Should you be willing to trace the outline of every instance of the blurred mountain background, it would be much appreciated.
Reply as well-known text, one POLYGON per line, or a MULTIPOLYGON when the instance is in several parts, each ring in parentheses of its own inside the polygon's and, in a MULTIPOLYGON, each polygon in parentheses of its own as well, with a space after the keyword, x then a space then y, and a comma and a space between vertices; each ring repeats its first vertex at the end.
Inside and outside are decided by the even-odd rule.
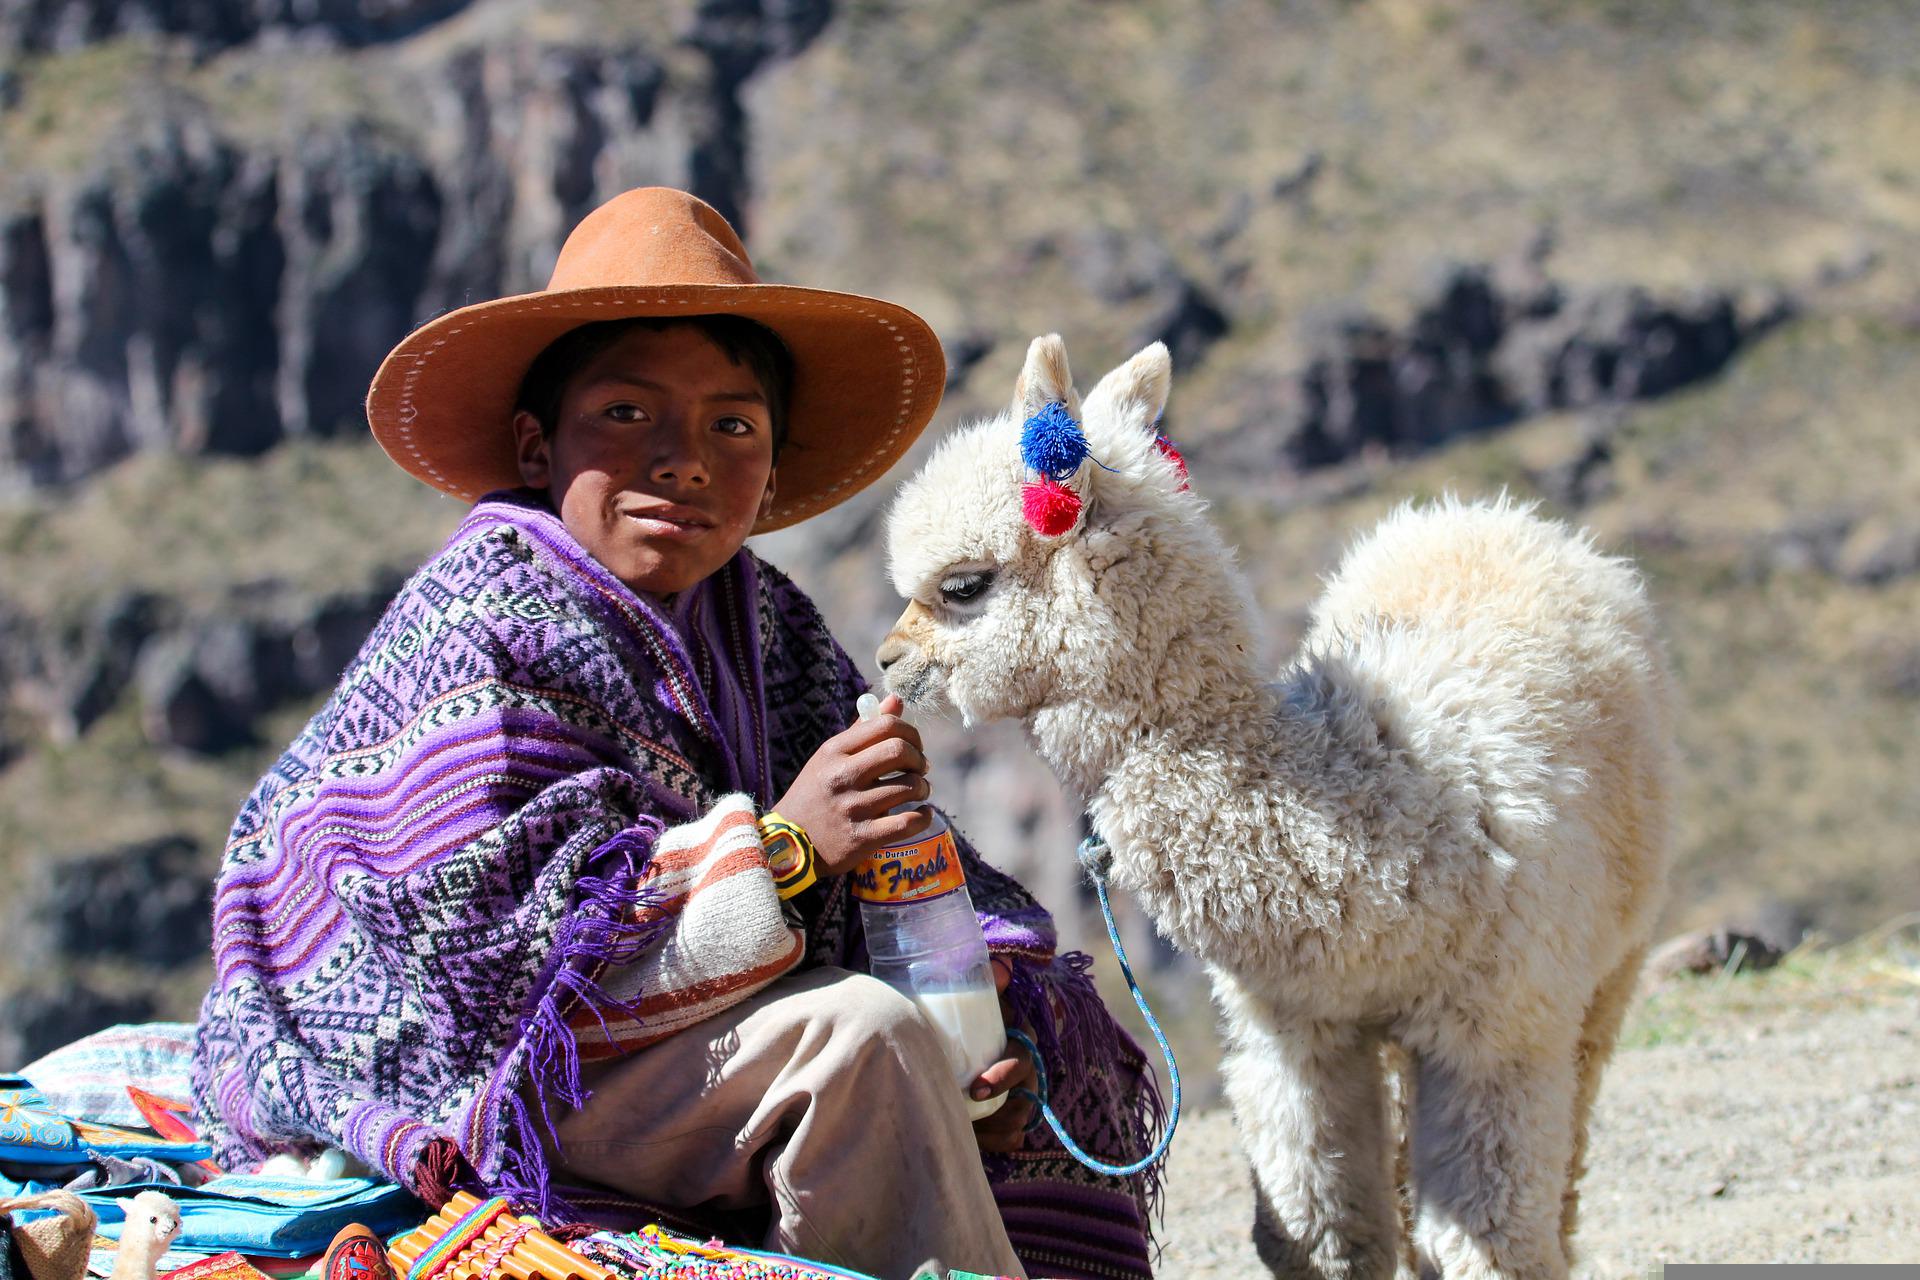
MULTIPOLYGON (((227 826, 253 781, 325 695, 396 586, 454 527, 461 509, 399 473, 368 440, 360 403, 378 359, 411 327, 454 306, 542 286, 567 228, 600 201, 635 184, 685 185, 736 220, 765 278, 879 294, 920 310, 941 332, 952 368, 940 431, 1003 403, 1033 334, 1063 332, 1084 385, 1152 338, 1170 344, 1177 370, 1169 427, 1248 569, 1279 666, 1295 645, 1318 580, 1354 533, 1398 501, 1447 490, 1532 496, 1646 568, 1685 692, 1679 857, 1665 929, 1729 926, 1789 944, 1810 928, 1843 937, 1920 905, 1920 27, 1907 0, 1437 0, 905 3, 876 0, 5 0, 0 5, 0 885, 0 1063, 18 1061, 115 1020, 192 1016, 207 976, 208 888, 227 826)), ((1034 884, 1078 945, 1106 951, 1072 863, 1079 813, 1013 733, 931 726, 937 794, 984 851, 1034 884)), ((879 546, 886 498, 920 453, 880 486, 759 548, 811 590, 863 662, 897 612, 879 546)), ((1203 1085, 1214 1052, 1200 977, 1128 914, 1129 943, 1203 1085)))

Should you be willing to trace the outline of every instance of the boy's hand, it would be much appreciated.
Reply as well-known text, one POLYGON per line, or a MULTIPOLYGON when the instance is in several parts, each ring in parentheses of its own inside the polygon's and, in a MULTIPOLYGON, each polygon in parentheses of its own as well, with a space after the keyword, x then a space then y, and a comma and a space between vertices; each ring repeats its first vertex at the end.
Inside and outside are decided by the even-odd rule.
POLYGON ((905 802, 926 800, 930 794, 926 761, 917 729, 899 716, 904 706, 898 696, 888 695, 873 719, 860 721, 822 744, 775 807, 780 815, 802 827, 814 844, 820 877, 836 876, 854 867, 865 854, 922 833, 931 825, 931 815, 924 806, 896 816, 888 811, 905 802))
MULTIPOLYGON (((1034 1104, 1027 1096, 1009 1097, 997 1112, 973 1123, 980 1150, 1001 1153, 1017 1151, 1023 1149, 1026 1128, 1034 1113, 1034 1104)), ((979 1100, 1005 1093, 1018 1086, 1033 1091, 1037 1078, 1032 1059, 1025 1047, 1009 1039, 1005 1057, 986 1068, 969 1086, 969 1097, 979 1100)), ((996 958, 992 963, 1004 1024, 1015 1027, 1016 1015, 1005 993, 1012 974, 1008 962, 996 958)), ((1021 1024, 1020 1029, 1031 1037, 1032 1029, 1021 1024)))

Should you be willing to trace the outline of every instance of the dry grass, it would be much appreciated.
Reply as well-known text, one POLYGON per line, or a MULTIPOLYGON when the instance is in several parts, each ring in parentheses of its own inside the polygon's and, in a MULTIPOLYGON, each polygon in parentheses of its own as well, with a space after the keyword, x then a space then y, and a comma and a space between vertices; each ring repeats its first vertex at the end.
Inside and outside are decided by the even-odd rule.
POLYGON ((1809 938, 1768 969, 1743 973, 1737 950, 1721 973, 1705 977, 1680 976, 1644 991, 1629 1013, 1620 1041, 1621 1048, 1702 1042, 1723 1035, 1725 1026, 1788 1006, 1810 1013, 1872 1005, 1913 1005, 1920 1000, 1920 912, 1899 916, 1838 945, 1820 936, 1809 938))
POLYGON ((452 530, 464 508, 414 482, 371 446, 357 440, 327 443, 293 442, 258 460, 139 455, 84 486, 40 495, 0 510, 0 557, 32 569, 8 580, 4 595, 29 617, 56 619, 99 599, 134 588, 177 600, 189 609, 206 610, 253 586, 278 581, 315 596, 361 588, 382 569, 412 569, 452 530))

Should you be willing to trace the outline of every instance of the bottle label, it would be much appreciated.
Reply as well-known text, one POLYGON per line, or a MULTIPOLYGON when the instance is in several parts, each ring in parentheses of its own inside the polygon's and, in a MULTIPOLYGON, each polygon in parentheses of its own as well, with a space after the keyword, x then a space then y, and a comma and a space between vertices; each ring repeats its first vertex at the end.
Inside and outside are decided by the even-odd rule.
POLYGON ((847 873, 852 894, 857 899, 868 902, 897 903, 929 899, 965 886, 965 875, 951 831, 946 829, 929 833, 916 842, 889 847, 872 853, 859 865, 847 873))

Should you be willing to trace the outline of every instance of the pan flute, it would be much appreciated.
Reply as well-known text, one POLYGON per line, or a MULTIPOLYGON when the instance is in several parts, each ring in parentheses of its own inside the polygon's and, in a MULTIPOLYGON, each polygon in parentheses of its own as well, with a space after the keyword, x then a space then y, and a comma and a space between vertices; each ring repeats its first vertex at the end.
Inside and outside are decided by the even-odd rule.
POLYGON ((536 1219, 513 1216, 504 1198, 484 1201, 461 1191, 424 1225, 392 1242, 387 1256, 401 1280, 617 1280, 608 1270, 585 1259, 540 1230, 536 1219))

